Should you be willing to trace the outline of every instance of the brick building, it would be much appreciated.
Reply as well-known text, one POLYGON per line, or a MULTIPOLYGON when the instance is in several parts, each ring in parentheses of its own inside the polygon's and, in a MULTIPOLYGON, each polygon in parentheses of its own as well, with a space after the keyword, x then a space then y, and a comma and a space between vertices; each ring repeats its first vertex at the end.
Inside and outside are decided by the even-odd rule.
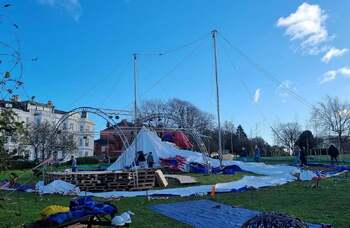
MULTIPOLYGON (((123 143, 120 137, 113 127, 111 126, 99 132, 101 133, 100 134, 100 138, 94 141, 94 150, 95 156, 102 157, 106 155, 111 158, 115 158, 119 157, 121 153, 125 150, 123 143)), ((133 123, 131 123, 124 119, 117 124, 118 127, 122 130, 129 141, 130 143, 133 136, 133 123)))

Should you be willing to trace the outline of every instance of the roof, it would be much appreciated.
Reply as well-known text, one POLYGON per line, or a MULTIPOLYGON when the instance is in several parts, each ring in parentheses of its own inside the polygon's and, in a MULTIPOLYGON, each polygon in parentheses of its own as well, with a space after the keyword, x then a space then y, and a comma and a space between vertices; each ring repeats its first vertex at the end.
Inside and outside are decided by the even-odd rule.
POLYGON ((107 140, 105 139, 98 139, 93 141, 95 142, 93 143, 103 145, 107 145, 107 140))
MULTIPOLYGON (((122 120, 118 123, 115 125, 118 126, 120 128, 124 128, 133 127, 134 125, 134 123, 130 122, 125 119, 122 120)), ((102 130, 101 131, 101 132, 108 131, 113 131, 115 130, 115 126, 111 126, 102 130)))
MULTIPOLYGON (((44 107, 50 107, 50 106, 49 104, 42 103, 34 101, 29 100, 21 101, 13 101, 9 100, 9 101, 4 100, 0 100, 0 107, 6 107, 6 104, 11 104, 13 108, 28 112, 28 104, 33 105, 44 107)), ((68 112, 61 110, 55 109, 54 105, 53 107, 52 105, 51 107, 53 108, 53 112, 57 114, 64 114, 68 113, 68 112)))

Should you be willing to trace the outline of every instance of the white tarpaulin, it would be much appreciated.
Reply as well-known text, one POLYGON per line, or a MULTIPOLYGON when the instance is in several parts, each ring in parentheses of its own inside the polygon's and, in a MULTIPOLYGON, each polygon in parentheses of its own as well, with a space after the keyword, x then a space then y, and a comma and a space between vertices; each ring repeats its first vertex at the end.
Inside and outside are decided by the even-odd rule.
POLYGON ((136 138, 137 143, 137 149, 135 146, 135 139, 133 142, 126 150, 107 170, 119 170, 131 166, 135 159, 135 155, 137 151, 143 151, 144 154, 152 153, 154 160, 154 166, 159 168, 160 164, 160 158, 168 158, 177 156, 181 156, 185 158, 188 163, 193 162, 204 164, 204 161, 202 153, 179 149, 168 143, 161 140, 156 133, 151 131, 144 127, 139 131, 139 132, 136 138))
POLYGON ((56 193, 65 195, 78 194, 80 193, 79 187, 61 180, 55 180, 50 183, 46 185, 45 186, 43 181, 39 181, 35 186, 37 191, 41 194, 52 194, 56 193))
MULTIPOLYGON (((225 183, 217 183, 215 186, 217 192, 230 192, 239 190, 242 188, 257 188, 282 185, 296 180, 296 177, 291 174, 300 173, 300 180, 312 180, 316 175, 313 171, 303 170, 291 166, 271 165, 266 165, 262 163, 255 163, 233 162, 243 169, 248 169, 253 172, 254 169, 258 174, 262 174, 265 176, 245 176, 241 179, 236 181, 225 183)), ((212 185, 204 185, 179 188, 175 188, 144 191, 119 191, 95 193, 87 192, 79 192, 79 188, 73 185, 63 181, 55 181, 45 186, 40 182, 36 185, 40 193, 46 193, 50 194, 54 193, 65 194, 77 194, 83 196, 87 195, 106 198, 117 197, 130 197, 150 195, 172 195, 180 196, 203 195, 211 192, 212 185)), ((328 177, 339 175, 338 173, 325 176, 328 177)))

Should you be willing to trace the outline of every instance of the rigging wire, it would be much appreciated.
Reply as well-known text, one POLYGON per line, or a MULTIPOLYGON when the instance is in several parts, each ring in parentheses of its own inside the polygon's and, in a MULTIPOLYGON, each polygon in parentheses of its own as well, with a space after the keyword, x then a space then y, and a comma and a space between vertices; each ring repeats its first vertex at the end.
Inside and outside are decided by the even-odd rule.
POLYGON ((197 50, 198 50, 202 43, 201 41, 195 48, 194 48, 178 62, 164 75, 160 78, 152 85, 141 94, 141 96, 144 96, 152 90, 165 79, 170 76, 174 72, 188 59, 194 55, 197 50))
MULTIPOLYGON (((250 90, 245 82, 240 75, 238 71, 237 67, 234 63, 231 56, 229 54, 226 50, 226 49, 223 48, 224 51, 223 52, 229 61, 230 64, 232 68, 235 72, 237 72, 238 77, 239 81, 247 94, 248 97, 253 100, 254 98, 252 94, 253 94, 251 90, 250 90)), ((260 104, 256 104, 255 108, 256 107, 264 122, 266 121, 266 117, 264 113, 259 105, 260 104)))
POLYGON ((220 32, 219 35, 226 43, 249 63, 257 69, 263 75, 267 78, 275 82, 284 89, 291 95, 295 97, 299 102, 311 109, 315 107, 305 99, 287 86, 280 80, 274 76, 267 70, 257 63, 246 54, 240 49, 234 45, 220 32))
POLYGON ((146 55, 163 56, 168 55, 186 48, 192 46, 201 41, 211 35, 209 34, 211 33, 207 33, 191 41, 174 48, 170 49, 167 49, 163 51, 157 52, 136 52, 137 55, 146 55))
POLYGON ((99 80, 95 83, 88 89, 81 93, 82 94, 69 105, 72 106, 76 104, 82 99, 93 92, 93 91, 106 81, 112 77, 115 69, 111 70, 106 76, 99 80))
MULTIPOLYGON (((113 95, 115 90, 114 90, 119 84, 121 80, 121 76, 116 78, 118 79, 113 83, 111 88, 111 92, 106 95, 103 100, 103 103, 101 104, 102 108, 106 103, 108 99, 109 100, 112 96, 113 95)), ((126 64, 123 65, 125 66, 123 66, 121 71, 119 75, 123 75, 126 69, 126 64)))

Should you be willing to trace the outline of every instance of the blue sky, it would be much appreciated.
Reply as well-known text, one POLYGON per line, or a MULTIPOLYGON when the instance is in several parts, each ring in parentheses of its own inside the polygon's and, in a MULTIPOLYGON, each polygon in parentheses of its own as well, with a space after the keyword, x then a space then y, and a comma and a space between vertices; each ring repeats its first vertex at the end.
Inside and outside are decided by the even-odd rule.
MULTIPOLYGON (((22 45, 22 55, 28 58, 39 57, 37 62, 24 62, 24 75, 25 89, 29 95, 35 95, 38 101, 53 100, 57 108, 68 110, 78 106, 88 106, 112 108, 131 108, 132 96, 132 52, 157 53, 180 46, 207 34, 200 42, 166 56, 146 55, 139 55, 139 99, 165 99, 176 97, 190 101, 204 110, 215 114, 215 89, 213 72, 212 45, 209 32, 215 28, 256 63, 268 71, 282 82, 282 86, 264 75, 230 47, 223 39, 218 38, 219 68, 222 120, 232 120, 236 124, 242 124, 248 134, 259 135, 271 140, 271 131, 269 127, 278 121, 298 121, 305 126, 309 118, 310 108, 301 103, 287 92, 286 87, 300 95, 310 103, 318 102, 327 94, 345 99, 350 96, 350 54, 348 50, 350 46, 350 2, 346 0, 328 1, 289 1, 271 0, 267 1, 253 0, 236 1, 226 0, 215 1, 203 0, 156 1, 128 0, 29 0, 25 1, 11 1, 13 5, 5 10, 20 27, 19 34, 22 45), (154 87, 154 83, 173 69, 178 63, 178 67, 154 87)), ((99 120, 98 127, 102 126, 99 120)))

